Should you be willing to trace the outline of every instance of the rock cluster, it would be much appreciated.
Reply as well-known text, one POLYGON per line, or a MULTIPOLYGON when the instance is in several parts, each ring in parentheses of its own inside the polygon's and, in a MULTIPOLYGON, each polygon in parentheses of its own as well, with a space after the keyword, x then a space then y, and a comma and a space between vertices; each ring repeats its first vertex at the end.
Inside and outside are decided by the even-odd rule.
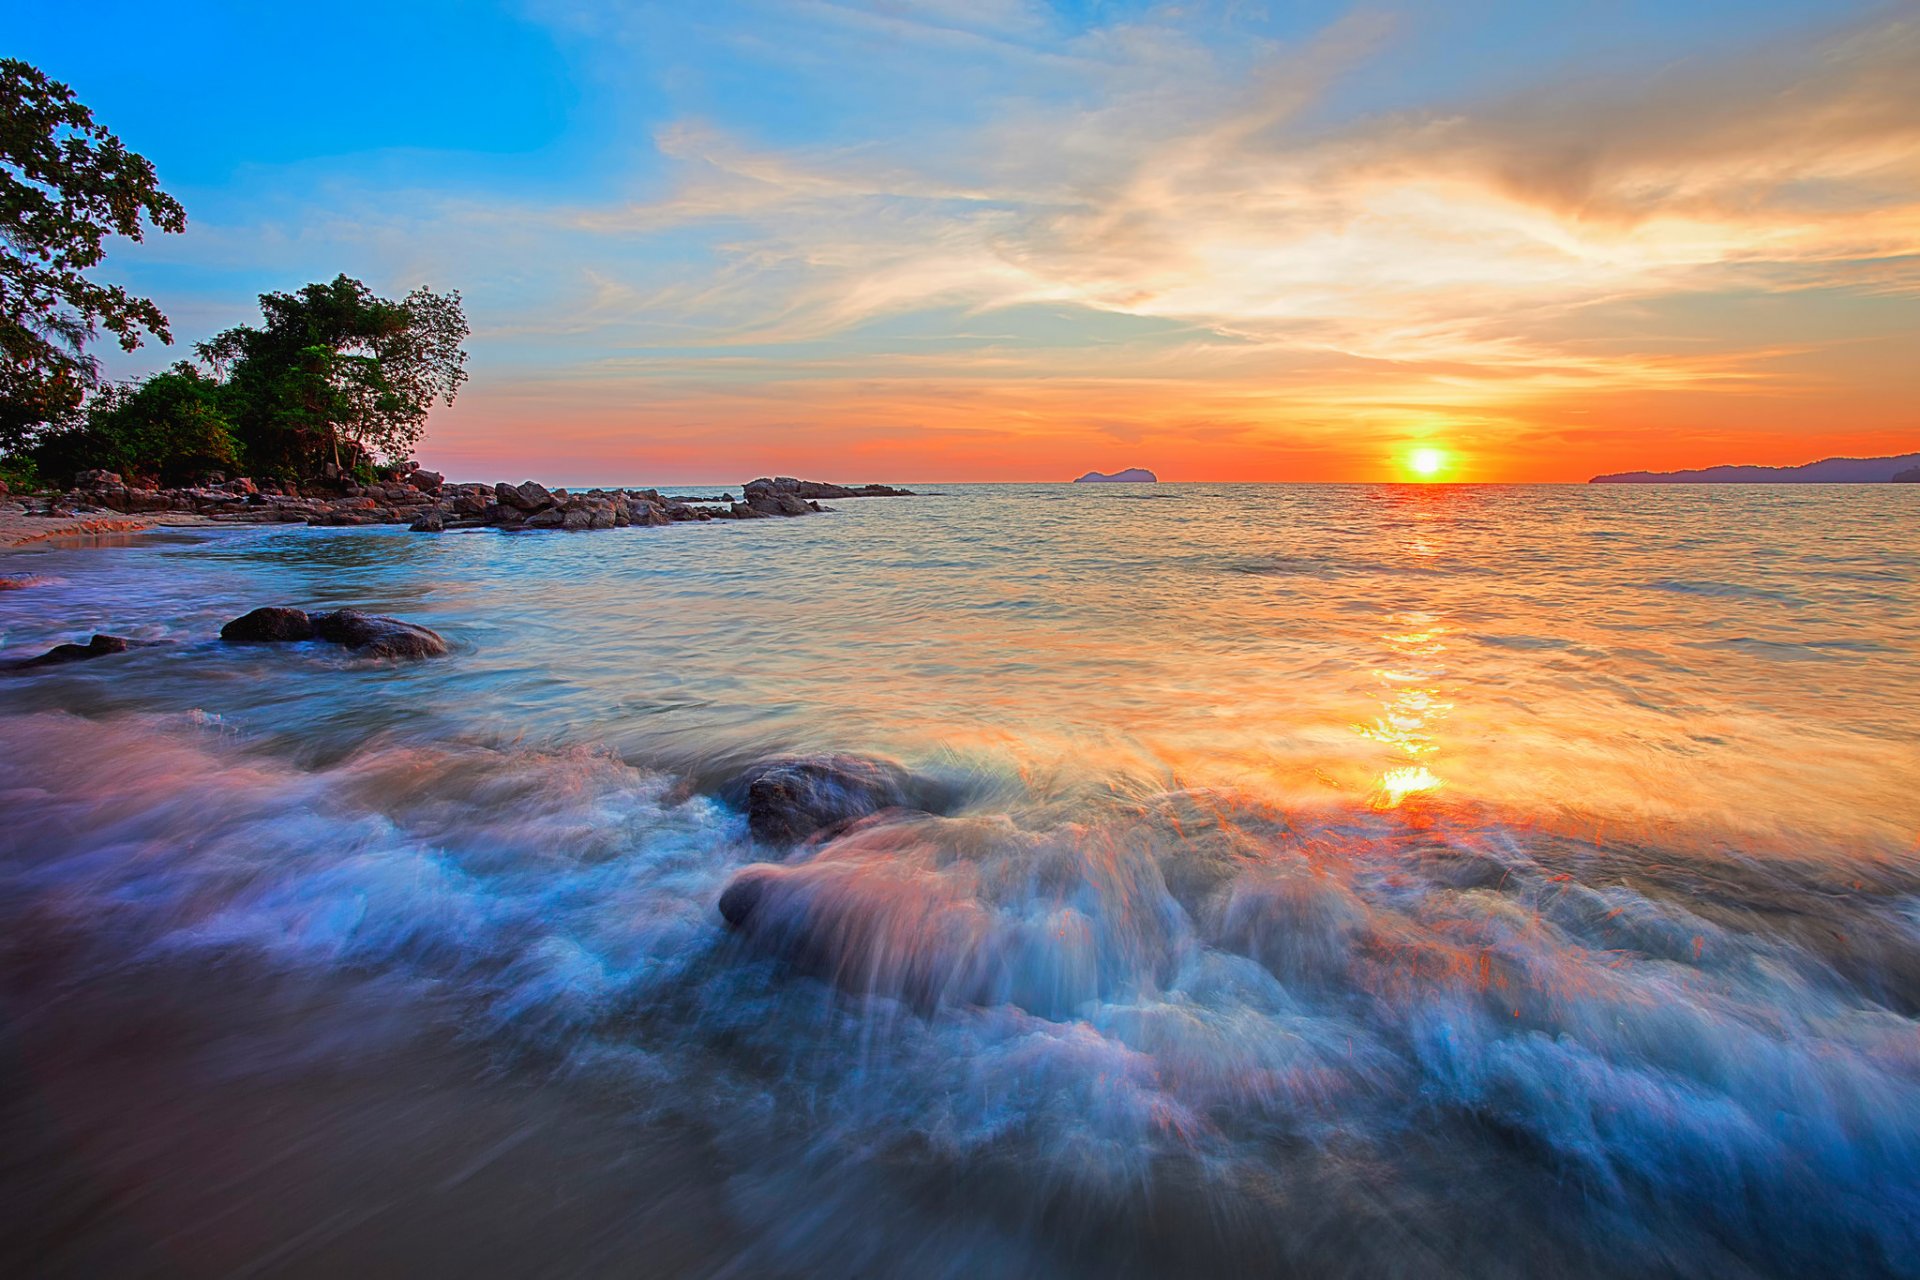
POLYGON ((142 516, 185 515, 222 523, 301 523, 324 526, 406 524, 420 533, 474 527, 579 531, 729 519, 803 515, 823 511, 818 499, 907 495, 907 491, 880 485, 850 487, 784 477, 751 481, 738 502, 729 493, 717 499, 668 496, 655 489, 550 490, 532 480, 518 484, 448 483, 442 475, 408 464, 388 480, 363 485, 336 474, 305 485, 209 475, 202 485, 165 489, 104 470, 78 474, 71 490, 16 499, 26 513, 65 518, 100 511, 142 516))

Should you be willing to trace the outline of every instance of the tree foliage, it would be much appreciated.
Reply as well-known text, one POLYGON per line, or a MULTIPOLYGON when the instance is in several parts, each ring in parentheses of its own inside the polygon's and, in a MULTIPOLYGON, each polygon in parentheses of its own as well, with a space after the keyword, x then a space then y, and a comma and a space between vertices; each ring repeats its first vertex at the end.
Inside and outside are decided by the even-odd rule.
POLYGON ((261 473, 304 474, 326 461, 349 467, 381 457, 394 461, 414 451, 436 398, 450 406, 467 375, 461 343, 469 332, 457 290, 441 295, 421 286, 398 301, 380 298, 359 281, 343 274, 328 284, 313 283, 295 292, 261 295, 262 325, 232 328, 197 346, 197 353, 226 383, 226 401, 252 467, 261 473))
POLYGON ((109 234, 142 241, 147 223, 163 232, 184 231, 186 217, 179 203, 159 189, 153 165, 102 126, 68 88, 20 59, 0 59, 0 452, 18 452, 46 424, 70 421, 88 390, 98 384, 98 368, 86 349, 104 328, 129 352, 141 345, 143 332, 170 343, 167 320, 153 301, 131 295, 121 286, 96 283, 84 274, 103 260, 109 234))
POLYGON ((64 480, 83 470, 103 469, 173 484, 193 481, 209 469, 232 470, 239 464, 241 452, 221 403, 221 386, 195 366, 183 362, 138 384, 104 387, 89 399, 83 422, 45 434, 34 451, 42 472, 64 480))

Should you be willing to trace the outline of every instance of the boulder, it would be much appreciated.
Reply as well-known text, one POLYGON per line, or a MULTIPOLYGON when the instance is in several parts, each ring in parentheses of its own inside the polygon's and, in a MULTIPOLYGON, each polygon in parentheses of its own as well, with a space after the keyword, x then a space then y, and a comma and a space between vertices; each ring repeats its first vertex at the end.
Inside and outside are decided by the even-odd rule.
POLYGON ((517 486, 508 485, 503 482, 495 485, 495 495, 500 505, 531 513, 552 506, 554 502, 553 495, 541 485, 529 480, 517 486))
POLYGON ((444 476, 440 473, 422 469, 413 471, 406 476, 407 483, 417 488, 427 492, 437 491, 444 483, 444 476))
POLYGON ((443 512, 438 509, 430 509, 414 520, 409 527, 410 531, 419 532, 440 532, 444 530, 445 525, 443 512))
POLYGON ((779 755, 756 763, 723 787, 723 795, 746 808, 750 830, 755 838, 770 843, 795 843, 840 824, 887 809, 907 805, 914 797, 913 777, 902 767, 889 761, 850 754, 779 755))
POLYGON ((305 611, 296 608, 268 606, 255 609, 223 626, 220 634, 223 640, 231 642, 292 642, 313 639, 316 633, 313 621, 305 611))
POLYGON ((123 478, 117 473, 100 469, 81 471, 76 475, 74 483, 76 489, 104 489, 122 487, 124 483, 123 478))
POLYGON ((343 645, 359 653, 373 656, 419 658, 441 656, 450 650, 443 638, 429 629, 389 617, 365 614, 354 610, 343 609, 311 616, 314 633, 322 640, 343 645))
POLYGON ((567 514, 557 508, 551 506, 525 517, 524 524, 526 528, 558 528, 563 527, 567 514))
POLYGON ((86 645, 70 643, 58 645, 42 654, 13 664, 16 669, 21 669, 64 664, 128 651, 135 643, 124 638, 105 634, 94 634, 86 645))

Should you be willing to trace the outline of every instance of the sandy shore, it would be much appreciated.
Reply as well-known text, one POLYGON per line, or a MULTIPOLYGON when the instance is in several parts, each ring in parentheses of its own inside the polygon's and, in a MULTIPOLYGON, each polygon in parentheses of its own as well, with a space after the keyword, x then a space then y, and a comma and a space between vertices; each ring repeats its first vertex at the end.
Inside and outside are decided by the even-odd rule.
POLYGON ((51 542, 82 541, 108 536, 138 533, 159 527, 198 527, 215 523, 204 518, 184 513, 169 513, 156 517, 132 515, 77 515, 69 517, 49 517, 22 514, 16 511, 0 513, 0 551, 23 548, 51 542))

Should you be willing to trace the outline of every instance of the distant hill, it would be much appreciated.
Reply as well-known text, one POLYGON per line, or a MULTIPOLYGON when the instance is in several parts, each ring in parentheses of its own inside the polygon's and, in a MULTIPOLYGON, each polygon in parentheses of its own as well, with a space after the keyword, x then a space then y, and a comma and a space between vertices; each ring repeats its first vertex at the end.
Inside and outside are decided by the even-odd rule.
POLYGON ((1109 474, 1090 472, 1076 479, 1075 483, 1096 483, 1129 482, 1157 483, 1157 476, 1149 470, 1138 468, 1129 468, 1109 474))
POLYGON ((1822 483, 1879 483, 1908 478, 1904 473, 1920 469, 1920 453, 1880 458, 1831 458, 1801 466, 1777 467, 1746 465, 1728 465, 1670 472, 1631 472, 1597 476, 1588 483, 1637 484, 1684 483, 1738 483, 1755 484, 1822 483))

